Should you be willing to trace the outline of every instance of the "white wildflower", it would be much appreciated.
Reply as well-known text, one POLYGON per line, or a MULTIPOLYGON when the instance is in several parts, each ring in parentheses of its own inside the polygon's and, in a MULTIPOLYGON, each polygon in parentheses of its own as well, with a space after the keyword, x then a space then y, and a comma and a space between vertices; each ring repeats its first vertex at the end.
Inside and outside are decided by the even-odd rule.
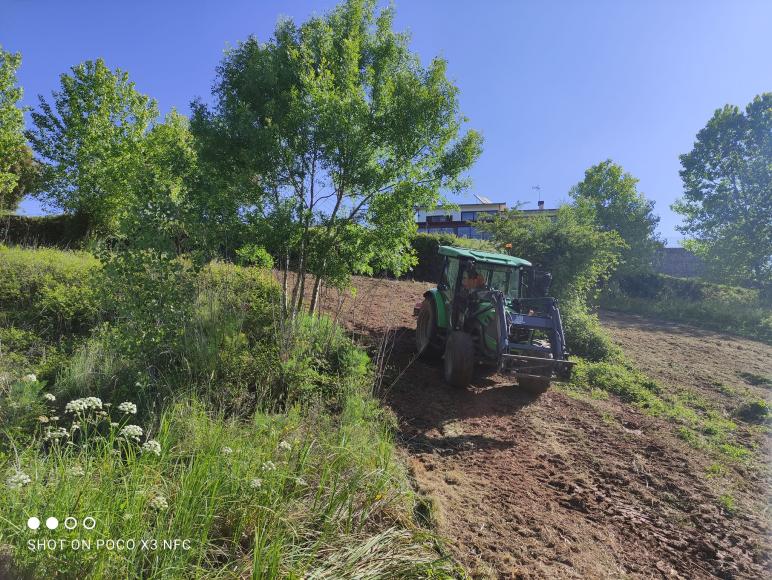
POLYGON ((74 421, 71 426, 71 430, 74 431, 80 429, 80 423, 76 421, 74 421))
POLYGON ((45 416, 42 415, 37 417, 37 420, 42 423, 47 423, 49 422, 49 418, 46 416, 45 416))
POLYGON ((156 454, 154 455, 160 456, 161 452, 161 446, 159 442, 151 439, 146 441, 142 446, 143 451, 156 454))
POLYGON ((259 489, 261 488, 263 484, 263 480, 258 477, 256 477, 256 478, 249 482, 249 486, 253 489, 259 489))
POLYGON ((69 413, 81 413, 91 409, 102 409, 102 400, 96 397, 85 397, 87 398, 76 399, 66 404, 65 411, 69 413))
POLYGON ((262 469, 265 471, 273 471, 276 469, 276 465, 271 461, 267 461, 262 464, 262 469))
POLYGON ((115 422, 111 422, 110 425, 111 427, 116 428, 119 426, 119 423, 115 422))
POLYGON ((163 495, 157 494, 150 499, 149 504, 152 508, 160 511, 168 508, 168 503, 166 499, 163 495))
POLYGON ((9 488, 14 489, 18 489, 28 484, 32 481, 30 477, 21 471, 17 471, 17 472, 9 476, 6 480, 6 484, 9 488))
POLYGON ((124 402, 118 405, 118 410, 126 414, 137 414, 137 407, 135 403, 129 402, 124 402))
POLYGON ((75 465, 68 470, 68 473, 72 476, 84 476, 85 472, 83 468, 79 465, 75 465))
POLYGON ((53 402, 57 399, 56 398, 53 394, 49 393, 45 393, 43 396, 44 399, 48 401, 53 402))
POLYGON ((54 422, 59 420, 59 416, 54 416, 50 418, 50 421, 54 422))
POLYGON ((35 374, 29 374, 25 375, 22 379, 22 381, 27 382, 37 382, 37 378, 35 374))
POLYGON ((284 440, 279 443, 278 447, 283 450, 290 451, 291 449, 291 444, 284 440))
POLYGON ((301 477, 297 477, 295 480, 298 486, 306 486, 307 484, 307 482, 301 477))
POLYGON ((61 427, 54 428, 48 427, 46 431, 45 440, 57 440, 68 436, 68 432, 65 428, 61 427))
POLYGON ((226 447, 222 447, 221 452, 225 455, 231 455, 233 452, 232 448, 225 446, 226 447))
POLYGON ((139 438, 144 434, 142 428, 136 425, 126 425, 121 429, 120 434, 128 439, 134 439, 139 442, 139 438))

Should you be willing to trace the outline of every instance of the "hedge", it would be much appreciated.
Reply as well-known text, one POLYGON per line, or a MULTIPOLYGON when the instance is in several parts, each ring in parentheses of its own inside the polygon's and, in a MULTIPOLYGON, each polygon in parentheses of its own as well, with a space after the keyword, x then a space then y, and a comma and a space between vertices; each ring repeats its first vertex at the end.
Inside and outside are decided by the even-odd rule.
POLYGON ((8 215, 0 216, 0 243, 9 245, 46 246, 62 248, 78 247, 85 238, 88 230, 88 223, 84 216, 62 214, 53 216, 34 216, 8 215))

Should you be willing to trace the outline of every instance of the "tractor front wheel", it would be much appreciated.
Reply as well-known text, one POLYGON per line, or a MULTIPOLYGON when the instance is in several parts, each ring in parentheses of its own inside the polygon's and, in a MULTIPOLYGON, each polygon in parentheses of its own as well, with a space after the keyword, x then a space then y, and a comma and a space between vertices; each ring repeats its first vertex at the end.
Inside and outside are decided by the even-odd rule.
POLYGON ((474 342, 470 334, 460 331, 455 331, 450 334, 446 343, 444 358, 444 379, 451 385, 458 388, 466 388, 472 381, 474 369, 474 342))
POLYGON ((419 357, 428 358, 432 358, 437 356, 441 353, 438 344, 438 332, 434 301, 430 298, 425 298, 420 308, 417 320, 415 340, 416 340, 416 347, 419 357))

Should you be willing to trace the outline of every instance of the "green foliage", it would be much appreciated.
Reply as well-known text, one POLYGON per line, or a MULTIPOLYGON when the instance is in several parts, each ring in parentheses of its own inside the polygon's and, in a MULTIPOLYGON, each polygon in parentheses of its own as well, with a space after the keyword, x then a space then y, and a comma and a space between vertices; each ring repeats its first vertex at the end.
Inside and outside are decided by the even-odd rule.
POLYGON ((136 171, 146 162, 141 145, 146 133, 158 113, 155 102, 137 91, 125 72, 119 69, 110 70, 101 58, 72 67, 70 74, 60 75, 60 91, 54 91, 52 104, 40 97, 39 110, 31 113, 35 128, 28 133, 33 149, 46 163, 42 173, 44 200, 52 206, 61 208, 67 212, 87 215, 92 228, 104 232, 112 231, 126 208, 132 192, 136 192, 136 171))
POLYGON ((64 333, 82 333, 94 326, 101 316, 100 299, 95 283, 99 276, 99 263, 91 255, 81 252, 66 252, 50 249, 28 249, 0 246, 0 310, 4 314, 0 322, 38 331, 50 339, 64 333))
POLYGON ((570 300, 560 306, 565 336, 569 351, 572 356, 578 356, 593 362, 617 360, 621 357, 621 350, 614 344, 601 326, 597 315, 590 313, 584 305, 574 300, 570 300))
MULTIPOLYGON (((98 522, 94 537, 127 539, 186 540, 188 549, 157 550, 151 559, 141 550, 27 550, 28 531, 22 524, 2 527, 0 542, 13 547, 13 575, 92 577, 177 577, 183 569, 186 576, 216 577, 226 570, 241 577, 349 577, 372 574, 381 577, 423 577, 444 566, 431 552, 426 538, 406 528, 413 501, 406 477, 395 458, 382 411, 374 400, 351 396, 341 401, 342 411, 337 421, 323 412, 309 418, 294 410, 285 415, 256 414, 249 422, 230 421, 213 414, 196 401, 175 403, 163 413, 156 427, 139 436, 140 441, 118 439, 119 428, 81 429, 75 445, 51 444, 45 453, 35 444, 19 450, 18 458, 0 456, 0 518, 9 522, 25 522, 28 513, 66 513, 80 520, 89 515, 98 522), (19 487, 10 487, 5 482, 25 474, 31 481, 19 487), (141 444, 147 438, 157 442, 157 453, 141 444), (372 526, 377 521, 389 522, 382 526, 372 526)), ((61 530, 60 539, 82 538, 82 532, 61 530)), ((114 406, 103 423, 122 420, 114 406)), ((65 433, 70 433, 69 416, 61 415, 65 433)))
POLYGON ((766 422, 770 417, 772 415, 769 404, 763 399, 758 399, 754 400, 746 401, 736 409, 735 414, 738 417, 747 422, 758 423, 766 422))
POLYGON ((17 84, 16 73, 21 63, 21 54, 7 52, 0 47, 0 214, 8 210, 14 211, 24 194, 24 188, 19 187, 20 177, 24 174, 22 168, 29 164, 28 149, 25 144, 23 110, 17 105, 22 97, 22 90, 17 84))
POLYGON ((590 362, 579 360, 574 369, 571 380, 574 384, 598 388, 618 396, 624 401, 657 411, 663 406, 657 394, 662 390, 655 382, 630 366, 621 363, 603 362, 590 362))
POLYGON ((243 265, 248 265, 266 269, 273 269, 273 259, 266 249, 261 246, 253 244, 247 244, 236 250, 236 253, 243 265))
POLYGON ((438 253, 439 246, 443 245, 470 248, 491 251, 495 251, 495 247, 489 241, 463 238, 448 234, 416 234, 411 238, 410 245, 416 257, 417 263, 407 275, 416 280, 439 282, 442 270, 443 260, 438 253))
POLYGON ((595 224, 593 214, 586 209, 565 205, 559 208, 556 217, 528 215, 517 209, 495 216, 491 220, 478 224, 478 228, 491 234, 493 242, 508 253, 528 260, 538 267, 553 273, 552 293, 559 298, 576 300, 579 305, 596 296, 598 284, 604 281, 613 273, 625 244, 616 232, 602 230, 595 224))
POLYGON ((570 194, 576 204, 587 209, 593 214, 595 223, 604 231, 616 231, 627 246, 622 251, 618 270, 620 273, 645 272, 651 270, 656 250, 664 245, 655 232, 660 218, 653 213, 654 202, 646 199, 636 188, 638 180, 620 166, 609 159, 591 167, 586 171, 584 179, 571 189, 570 194))
POLYGON ((82 216, 77 216, 64 214, 51 216, 36 216, 10 215, 0 216, 0 243, 30 247, 42 246, 64 248, 75 248, 81 246, 87 234, 88 225, 82 216))
POLYGON ((679 230, 690 238, 684 245, 703 259, 717 281, 738 284, 771 285, 772 279, 772 162, 772 93, 763 93, 748 104, 744 112, 735 106, 727 105, 718 110, 698 134, 692 151, 680 156, 682 168, 680 174, 684 184, 684 196, 671 207, 686 218, 679 230))
POLYGON ((698 280, 675 278, 659 274, 624 276, 611 283, 602 296, 601 303, 604 308, 655 317, 667 320, 685 322, 720 331, 726 331, 767 342, 772 341, 772 307, 758 290, 714 284, 698 280))
MULTIPOLYGON (((479 155, 481 138, 474 130, 459 136, 463 120, 458 111, 458 89, 446 78, 446 62, 436 58, 426 67, 410 52, 406 35, 392 31, 393 11, 387 8, 376 14, 375 1, 349 0, 322 17, 314 17, 300 26, 287 19, 279 23, 272 38, 262 43, 251 37, 227 53, 218 71, 215 109, 195 103, 192 129, 198 138, 209 185, 223 196, 217 214, 245 206, 254 207, 260 223, 277 218, 270 226, 284 245, 273 253, 278 256, 298 255, 299 285, 308 270, 317 276, 310 310, 315 308, 321 280, 344 284, 351 272, 388 268, 399 274, 410 265, 409 238, 415 232, 414 207, 435 205, 441 190, 457 190, 464 185, 461 175, 479 155)), ((292 292, 292 312, 302 304, 302 287, 292 292)))

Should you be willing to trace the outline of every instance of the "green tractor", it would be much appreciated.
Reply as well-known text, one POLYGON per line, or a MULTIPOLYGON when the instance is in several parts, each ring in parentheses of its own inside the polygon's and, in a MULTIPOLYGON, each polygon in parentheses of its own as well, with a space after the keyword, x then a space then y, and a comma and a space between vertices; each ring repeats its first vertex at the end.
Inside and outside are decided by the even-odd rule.
POLYGON ((438 252, 444 259, 441 279, 437 287, 424 293, 422 302, 416 305, 413 314, 417 316, 416 345, 420 356, 443 356, 444 379, 453 386, 464 388, 472 381, 475 368, 479 362, 494 367, 498 372, 513 373, 522 389, 537 393, 547 390, 552 379, 569 379, 572 364, 569 360, 557 299, 547 296, 552 275, 536 270, 529 261, 507 255, 441 245, 438 252))

